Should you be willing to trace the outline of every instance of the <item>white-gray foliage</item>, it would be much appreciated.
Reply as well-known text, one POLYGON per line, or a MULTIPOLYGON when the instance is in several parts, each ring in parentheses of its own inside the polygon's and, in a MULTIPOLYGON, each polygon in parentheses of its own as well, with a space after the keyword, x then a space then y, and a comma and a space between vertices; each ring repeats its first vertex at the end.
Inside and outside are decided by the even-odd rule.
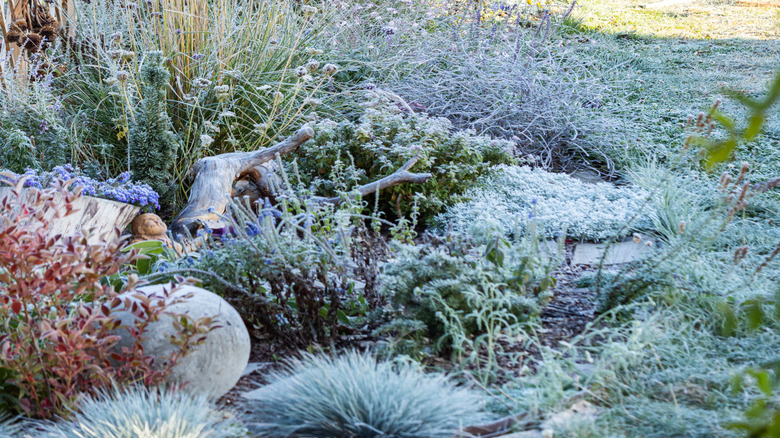
POLYGON ((216 411, 205 396, 194 395, 184 391, 173 391, 162 389, 147 389, 142 387, 103 393, 93 398, 87 398, 78 406, 79 410, 67 421, 47 424, 40 438, 224 438, 237 436, 243 428, 234 421, 226 420, 222 414, 216 411))
POLYGON ((0 413, 0 438, 12 438, 17 437, 20 427, 14 423, 14 419, 10 418, 6 415, 0 413))
POLYGON ((442 230, 450 226, 453 231, 468 232, 478 240, 497 231, 509 234, 523 231, 529 220, 538 220, 540 231, 550 239, 564 231, 568 237, 576 240, 599 241, 607 239, 619 234, 623 236, 636 229, 643 229, 651 226, 650 213, 647 206, 643 206, 648 192, 632 186, 619 187, 608 183, 586 183, 565 174, 558 174, 528 167, 500 166, 492 174, 482 179, 476 188, 468 190, 464 196, 470 200, 454 204, 433 220, 442 230), (623 227, 630 221, 630 227, 623 227))
POLYGON ((483 421, 486 417, 482 411, 484 399, 472 391, 461 388, 442 374, 426 374, 408 363, 379 362, 372 356, 352 351, 335 358, 323 356, 307 356, 302 360, 293 362, 288 370, 274 373, 269 376, 270 384, 253 392, 250 419, 262 437, 292 437, 368 438, 379 437, 412 438, 451 438, 462 427, 483 421))

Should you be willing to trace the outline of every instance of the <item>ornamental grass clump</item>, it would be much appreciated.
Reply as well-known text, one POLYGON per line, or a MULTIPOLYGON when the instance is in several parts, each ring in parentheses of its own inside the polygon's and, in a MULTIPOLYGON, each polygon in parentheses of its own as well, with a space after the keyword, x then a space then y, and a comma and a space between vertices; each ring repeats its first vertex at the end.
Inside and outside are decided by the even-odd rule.
POLYGON ((217 411, 204 395, 197 395, 186 392, 158 388, 152 389, 136 386, 123 390, 116 388, 111 391, 102 391, 93 397, 87 398, 79 403, 78 409, 69 420, 47 424, 40 438, 138 438, 142 437, 165 438, 221 438, 241 436, 242 427, 235 420, 217 411))
POLYGON ((306 355, 303 359, 292 361, 285 370, 272 373, 269 377, 270 384, 254 392, 257 401, 251 401, 248 425, 263 437, 287 437, 294 436, 344 438, 402 437, 407 438, 450 438, 465 427, 485 420, 487 416, 483 409, 485 399, 469 390, 458 386, 442 374, 425 374, 409 363, 378 362, 373 356, 353 351, 336 357, 306 355))
POLYGON ((13 419, 9 419, 5 414, 0 413, 0 438, 12 438, 17 437, 20 427, 16 424, 14 424, 13 419))

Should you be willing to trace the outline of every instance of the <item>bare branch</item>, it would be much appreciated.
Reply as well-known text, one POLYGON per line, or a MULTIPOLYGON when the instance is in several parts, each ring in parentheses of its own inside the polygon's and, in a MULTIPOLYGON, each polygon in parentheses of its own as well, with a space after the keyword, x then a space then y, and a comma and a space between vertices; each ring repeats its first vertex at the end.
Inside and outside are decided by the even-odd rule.
MULTIPOLYGON (((424 183, 433 176, 429 173, 415 173, 409 172, 409 169, 415 165, 420 157, 420 153, 418 153, 404 164, 402 167, 392 174, 385 177, 377 181, 358 187, 356 190, 362 197, 390 187, 404 183, 424 183)), ((338 206, 346 200, 342 197, 332 197, 328 198, 322 197, 316 197, 312 199, 318 202, 324 202, 331 203, 338 206)))

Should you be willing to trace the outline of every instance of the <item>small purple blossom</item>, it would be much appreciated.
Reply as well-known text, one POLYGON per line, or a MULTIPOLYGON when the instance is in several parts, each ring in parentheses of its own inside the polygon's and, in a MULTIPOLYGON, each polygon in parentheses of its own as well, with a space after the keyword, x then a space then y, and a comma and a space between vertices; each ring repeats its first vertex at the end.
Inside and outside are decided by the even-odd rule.
POLYGON ((111 178, 106 181, 102 182, 81 174, 78 169, 74 169, 69 163, 61 166, 54 167, 51 172, 41 174, 30 168, 23 174, 29 178, 25 184, 29 187, 43 188, 41 181, 47 181, 46 187, 54 178, 72 182, 68 189, 82 188, 82 195, 99 197, 136 205, 143 207, 150 206, 159 209, 159 195, 148 184, 131 182, 129 172, 124 172, 116 178, 111 178))

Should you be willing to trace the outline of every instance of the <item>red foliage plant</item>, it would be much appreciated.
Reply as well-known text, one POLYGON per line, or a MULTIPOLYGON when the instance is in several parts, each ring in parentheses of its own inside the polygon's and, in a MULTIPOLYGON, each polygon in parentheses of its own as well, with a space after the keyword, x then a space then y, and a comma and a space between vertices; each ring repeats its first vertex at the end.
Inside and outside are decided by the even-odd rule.
POLYGON ((148 297, 142 293, 132 294, 138 283, 136 276, 130 275, 122 290, 116 291, 106 278, 119 273, 120 267, 139 258, 136 252, 120 252, 123 242, 117 229, 113 241, 90 244, 87 240, 89 230, 69 236, 53 235, 49 232, 51 220, 67 216, 74 211, 73 201, 81 195, 67 190, 68 182, 57 181, 50 190, 24 189, 24 180, 0 173, 0 180, 11 181, 11 194, 0 202, 0 371, 6 380, 0 386, 18 390, 18 408, 27 416, 46 418, 56 414, 67 415, 80 396, 117 385, 142 383, 148 385, 162 384, 177 360, 204 338, 204 334, 215 327, 211 318, 191 319, 186 315, 177 315, 165 310, 175 302, 169 295, 148 297), (163 315, 172 316, 181 332, 172 342, 181 348, 160 364, 145 355, 141 342, 148 326, 163 315), (116 316, 119 310, 131 312, 135 316, 133 325, 123 327, 116 316), (122 328, 133 340, 133 347, 117 348, 122 328))

